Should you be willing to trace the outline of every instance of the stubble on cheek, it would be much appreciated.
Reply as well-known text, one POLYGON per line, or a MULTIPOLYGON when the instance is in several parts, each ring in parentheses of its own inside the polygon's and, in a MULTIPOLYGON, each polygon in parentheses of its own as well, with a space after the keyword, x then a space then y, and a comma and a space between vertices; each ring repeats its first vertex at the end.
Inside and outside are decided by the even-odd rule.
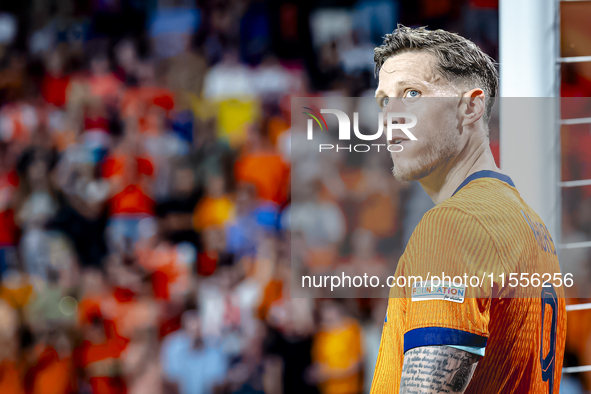
POLYGON ((394 160, 397 153, 392 153, 393 165, 392 174, 398 181, 414 181, 419 180, 431 174, 434 170, 443 165, 450 159, 456 156, 459 152, 459 147, 457 141, 450 135, 440 135, 436 141, 414 142, 412 143, 421 145, 412 147, 417 152, 411 157, 399 157, 394 160))

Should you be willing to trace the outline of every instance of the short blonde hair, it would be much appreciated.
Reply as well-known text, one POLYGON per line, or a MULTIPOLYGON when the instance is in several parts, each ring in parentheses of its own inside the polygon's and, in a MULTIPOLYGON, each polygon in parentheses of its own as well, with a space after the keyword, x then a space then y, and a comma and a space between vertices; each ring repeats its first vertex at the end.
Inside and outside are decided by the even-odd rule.
POLYGON ((486 96, 486 110, 484 116, 485 125, 489 121, 495 99, 498 93, 499 81, 497 66, 496 62, 471 41, 457 34, 441 30, 429 30, 424 27, 410 28, 399 24, 392 34, 386 34, 382 45, 374 49, 375 73, 377 77, 382 66, 387 59, 397 54, 412 51, 423 51, 431 54, 435 57, 438 71, 450 82, 462 82, 483 89, 486 96))

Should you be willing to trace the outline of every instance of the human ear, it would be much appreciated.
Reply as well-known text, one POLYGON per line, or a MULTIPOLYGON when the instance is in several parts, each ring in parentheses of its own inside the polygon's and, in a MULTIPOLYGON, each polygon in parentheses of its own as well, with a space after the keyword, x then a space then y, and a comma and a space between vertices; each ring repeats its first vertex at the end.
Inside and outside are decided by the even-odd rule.
POLYGON ((462 99, 462 103, 460 107, 460 114, 462 117, 462 126, 464 127, 473 124, 485 115, 486 104, 485 106, 486 100, 485 92, 479 88, 475 88, 463 94, 462 99))

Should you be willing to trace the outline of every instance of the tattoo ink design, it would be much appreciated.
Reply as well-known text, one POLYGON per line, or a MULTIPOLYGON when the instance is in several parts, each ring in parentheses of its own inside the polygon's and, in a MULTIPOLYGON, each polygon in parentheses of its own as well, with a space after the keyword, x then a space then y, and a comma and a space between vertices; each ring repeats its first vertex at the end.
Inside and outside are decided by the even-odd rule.
POLYGON ((409 350, 405 354, 400 389, 400 394, 439 393, 463 393, 467 387, 477 365, 479 356, 457 349, 444 346, 428 346, 409 350))
POLYGON ((459 367, 452 379, 450 383, 453 392, 463 392, 467 388, 470 378, 472 374, 472 368, 471 370, 472 365, 467 362, 463 362, 459 367))

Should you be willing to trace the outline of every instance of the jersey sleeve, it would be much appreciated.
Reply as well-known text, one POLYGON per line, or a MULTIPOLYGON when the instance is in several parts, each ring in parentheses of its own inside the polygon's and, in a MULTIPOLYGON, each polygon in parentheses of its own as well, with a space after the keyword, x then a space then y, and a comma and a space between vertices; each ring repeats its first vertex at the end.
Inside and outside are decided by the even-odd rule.
POLYGON ((406 289, 406 308, 404 340, 404 352, 416 347, 445 345, 469 349, 474 354, 483 354, 489 334, 488 328, 490 319, 491 297, 494 284, 490 282, 504 270, 492 239, 483 224, 472 216, 456 208, 442 207, 429 211, 417 227, 410 240, 403 258, 403 274, 411 284, 406 289))

